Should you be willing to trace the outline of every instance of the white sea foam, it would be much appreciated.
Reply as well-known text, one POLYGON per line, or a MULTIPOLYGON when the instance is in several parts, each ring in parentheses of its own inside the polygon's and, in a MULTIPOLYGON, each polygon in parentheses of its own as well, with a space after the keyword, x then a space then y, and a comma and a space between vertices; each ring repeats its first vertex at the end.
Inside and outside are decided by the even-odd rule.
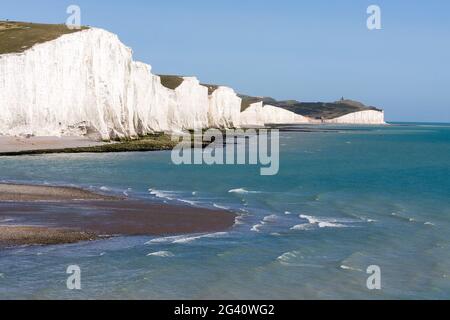
POLYGON ((277 222, 275 221, 279 218, 278 216, 273 214, 274 215, 270 215, 263 218, 262 222, 269 223, 277 222))
POLYGON ((306 219, 311 224, 315 224, 321 221, 318 220, 318 219, 312 216, 304 215, 303 214, 299 216, 302 219, 306 219))
POLYGON ((297 255, 300 253, 296 251, 290 251, 292 252, 288 252, 284 253, 277 258, 278 261, 283 262, 288 262, 293 259, 297 258, 297 255))
POLYGON ((150 194, 158 198, 170 200, 174 200, 173 196, 173 192, 166 191, 162 191, 154 189, 149 189, 150 194))
POLYGON ((254 225, 251 229, 251 231, 256 232, 260 232, 260 228, 264 227, 263 226, 263 224, 258 224, 254 225))
POLYGON ((235 221, 235 225, 240 225, 244 224, 243 219, 243 217, 241 216, 236 216, 235 221))
POLYGON ((199 202, 195 201, 182 199, 177 199, 178 201, 186 203, 190 205, 194 206, 199 202))
POLYGON ((144 244, 154 244, 169 243, 173 243, 175 240, 184 238, 187 236, 183 236, 184 235, 180 236, 172 236, 156 238, 149 241, 144 244))
POLYGON ((314 225, 309 223, 304 223, 306 224, 301 224, 293 226, 291 229, 292 230, 310 230, 312 229, 314 225))
POLYGON ((152 189, 151 188, 148 190, 150 194, 158 198, 167 200, 172 201, 176 200, 177 201, 189 204, 190 205, 194 206, 198 204, 198 201, 191 200, 179 198, 176 197, 182 194, 180 193, 182 192, 171 191, 152 189))
POLYGON ((289 215, 293 214, 289 211, 285 211, 284 214, 289 215))
POLYGON ((243 188, 239 188, 235 189, 232 189, 228 191, 228 193, 245 194, 251 194, 262 193, 259 191, 250 191, 243 188))
POLYGON ((404 216, 406 215, 402 215, 396 212, 392 212, 391 215, 399 219, 410 222, 417 222, 415 218, 404 216))
POLYGON ((227 232, 216 232, 218 233, 203 234, 189 235, 173 236, 157 238, 151 240, 145 243, 148 244, 160 244, 164 243, 177 244, 182 244, 191 242, 198 239, 205 238, 209 238, 222 237, 228 234, 227 232))
POLYGON ((224 210, 230 210, 230 208, 225 206, 219 205, 215 203, 213 203, 213 206, 216 208, 224 210))
POLYGON ((341 265, 340 268, 344 270, 356 271, 363 272, 363 270, 356 268, 354 268, 350 266, 345 265, 341 265))
POLYGON ((108 187, 104 186, 100 187, 100 190, 105 191, 110 191, 110 189, 108 187))
POLYGON ((173 243, 179 243, 177 244, 184 243, 189 243, 196 240, 204 238, 211 238, 222 237, 228 234, 227 232, 218 232, 216 233, 206 234, 195 236, 186 237, 173 241, 173 243))
POLYGON ((307 230, 314 226, 318 226, 320 228, 344 228, 350 226, 345 224, 361 223, 361 220, 347 219, 330 218, 320 217, 316 217, 302 214, 299 217, 308 221, 308 224, 302 224, 294 226, 291 230, 307 230))
POLYGON ((174 257, 174 254, 168 251, 157 251, 159 252, 155 252, 147 254, 147 256, 151 256, 164 257, 174 257))
POLYGON ((123 193, 125 196, 129 196, 129 193, 127 192, 132 191, 132 188, 128 188, 128 189, 123 191, 123 193))
POLYGON ((435 224, 431 222, 425 222, 424 225, 431 226, 435 226, 435 224))
POLYGON ((348 227, 345 225, 336 223, 326 222, 319 222, 318 224, 319 228, 343 228, 348 227))

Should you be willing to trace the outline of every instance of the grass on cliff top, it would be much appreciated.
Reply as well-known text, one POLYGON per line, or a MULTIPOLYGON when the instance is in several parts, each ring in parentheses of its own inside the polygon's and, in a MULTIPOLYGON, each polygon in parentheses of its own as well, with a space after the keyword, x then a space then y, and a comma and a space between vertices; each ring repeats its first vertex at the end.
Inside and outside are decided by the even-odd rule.
POLYGON ((200 85, 207 87, 208 89, 208 95, 212 95, 219 87, 218 85, 210 84, 203 84, 203 83, 200 85))
MULTIPOLYGON (((63 35, 77 32, 81 30, 72 30, 64 24, 43 24, 9 21, 0 21, 0 54, 17 53, 21 53, 37 44, 53 40, 63 35)), ((87 27, 82 27, 81 31, 88 28, 87 27)))
POLYGON ((240 95, 238 96, 242 99, 241 106, 241 112, 245 111, 251 104, 263 101, 263 99, 261 98, 249 96, 244 95, 240 95))
POLYGON ((184 81, 183 77, 174 75, 157 75, 160 77, 161 81, 161 84, 165 87, 174 90, 181 85, 184 81))
POLYGON ((269 97, 255 97, 244 95, 239 95, 242 100, 241 108, 241 112, 245 111, 253 103, 261 102, 265 105, 269 104, 295 113, 304 116, 316 119, 334 119, 351 113, 370 110, 383 111, 373 106, 367 106, 360 102, 347 99, 329 103, 321 102, 301 102, 293 100, 278 101, 269 97))
POLYGON ((308 102, 286 101, 277 102, 277 106, 301 115, 317 119, 334 119, 351 113, 370 110, 382 111, 374 107, 365 106, 365 105, 359 102, 348 100, 339 101, 330 103, 318 102, 308 102))
MULTIPOLYGON (((182 84, 184 80, 182 76, 172 75, 158 75, 161 80, 161 84, 165 87, 174 90, 182 84)), ((201 83, 200 85, 208 88, 208 95, 212 95, 214 91, 218 89, 220 85, 211 84, 207 84, 201 83)))

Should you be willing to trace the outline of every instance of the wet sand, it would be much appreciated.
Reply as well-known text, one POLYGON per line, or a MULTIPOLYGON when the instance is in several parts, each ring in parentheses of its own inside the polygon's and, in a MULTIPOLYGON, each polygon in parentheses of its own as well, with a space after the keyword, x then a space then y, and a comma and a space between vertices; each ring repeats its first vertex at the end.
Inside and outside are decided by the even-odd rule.
POLYGON ((35 244, 39 245, 71 243, 121 235, 126 236, 158 236, 225 231, 234 225, 235 216, 232 212, 183 206, 161 204, 152 202, 124 199, 100 195, 76 188, 33 186, 5 185, 0 184, 0 229, 0 246, 35 244), (14 194, 11 190, 20 191, 14 194))
POLYGON ((89 241, 97 239, 96 234, 72 230, 52 228, 40 227, 14 226, 0 226, 0 245, 9 246, 28 245, 32 244, 37 245, 45 245, 64 244, 73 243, 81 241, 89 241))
POLYGON ((119 200, 122 198, 111 196, 98 194, 77 188, 69 187, 59 187, 45 186, 31 185, 9 184, 0 184, 0 201, 15 201, 19 202, 24 201, 61 201, 84 200, 119 200))

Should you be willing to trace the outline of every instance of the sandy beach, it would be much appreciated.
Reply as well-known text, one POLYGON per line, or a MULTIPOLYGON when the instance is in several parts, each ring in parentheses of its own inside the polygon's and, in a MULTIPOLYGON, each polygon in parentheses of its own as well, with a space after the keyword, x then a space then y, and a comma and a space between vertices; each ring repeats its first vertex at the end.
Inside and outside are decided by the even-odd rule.
POLYGON ((87 200, 119 200, 123 198, 113 196, 103 195, 72 187, 61 187, 43 186, 31 185, 9 184, 0 184, 0 201, 15 201, 19 202, 24 201, 64 201, 87 200))
POLYGON ((41 245, 71 243, 121 235, 126 236, 156 236, 223 231, 233 226, 235 215, 227 211, 172 205, 126 199, 98 194, 75 188, 4 184, 0 184, 0 246, 27 245, 41 245))
POLYGON ((22 152, 25 151, 48 149, 46 150, 57 149, 75 148, 86 147, 90 147, 103 145, 106 143, 92 140, 86 137, 38 137, 28 137, 0 136, 0 153, 22 152))

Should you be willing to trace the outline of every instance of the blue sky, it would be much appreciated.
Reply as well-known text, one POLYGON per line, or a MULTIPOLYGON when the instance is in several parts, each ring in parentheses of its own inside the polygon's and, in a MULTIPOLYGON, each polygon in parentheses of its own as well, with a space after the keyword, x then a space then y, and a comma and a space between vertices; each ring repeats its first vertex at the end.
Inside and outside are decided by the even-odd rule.
POLYGON ((243 93, 260 96, 271 96, 278 99, 296 99, 302 101, 334 101, 343 96, 384 108, 388 121, 419 121, 450 122, 450 1, 446 0, 370 0, 257 1, 253 0, 242 1, 222 0, 159 1, 139 0, 117 1, 58 0, 22 1, 2 2, 0 9, 0 19, 55 23, 65 22, 67 18, 66 9, 69 4, 78 4, 82 11, 82 24, 104 28, 118 34, 123 42, 133 48, 136 59, 151 64, 154 72, 198 76, 202 82, 228 85, 243 93), (380 5, 382 12, 382 30, 369 31, 366 26, 367 7, 372 4, 380 5))

